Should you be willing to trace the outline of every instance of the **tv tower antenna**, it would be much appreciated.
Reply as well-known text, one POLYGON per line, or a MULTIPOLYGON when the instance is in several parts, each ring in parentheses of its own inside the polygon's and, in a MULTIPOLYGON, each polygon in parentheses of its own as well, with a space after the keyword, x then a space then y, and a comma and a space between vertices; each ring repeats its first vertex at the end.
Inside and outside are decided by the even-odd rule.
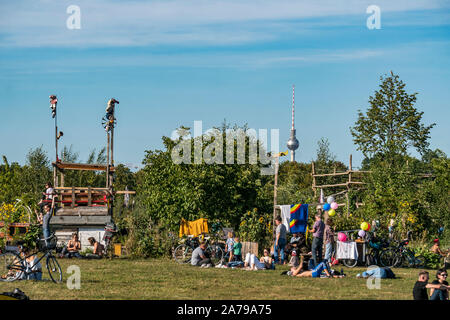
POLYGON ((291 160, 289 161, 294 162, 295 160, 295 150, 297 150, 299 146, 299 142, 296 137, 295 122, 294 118, 295 112, 295 85, 293 85, 292 100, 292 123, 290 137, 287 143, 287 146, 290 151, 291 149, 291 160))

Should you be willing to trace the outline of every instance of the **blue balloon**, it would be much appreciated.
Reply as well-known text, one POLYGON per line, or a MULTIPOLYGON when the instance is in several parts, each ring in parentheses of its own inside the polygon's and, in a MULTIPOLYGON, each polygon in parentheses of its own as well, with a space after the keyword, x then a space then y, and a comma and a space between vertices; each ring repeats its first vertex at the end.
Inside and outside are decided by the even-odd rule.
POLYGON ((331 206, 329 203, 325 203, 323 206, 323 210, 326 211, 330 210, 331 206))

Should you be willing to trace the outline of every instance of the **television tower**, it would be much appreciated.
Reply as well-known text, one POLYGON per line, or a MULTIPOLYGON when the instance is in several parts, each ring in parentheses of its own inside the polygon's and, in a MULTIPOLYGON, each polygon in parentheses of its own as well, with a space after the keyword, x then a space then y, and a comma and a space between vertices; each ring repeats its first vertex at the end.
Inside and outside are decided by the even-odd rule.
POLYGON ((296 133, 294 120, 295 108, 295 85, 293 85, 292 104, 292 125, 291 130, 290 137, 287 143, 287 146, 290 151, 291 149, 291 162, 295 162, 295 150, 297 150, 299 146, 299 142, 296 137, 296 133))

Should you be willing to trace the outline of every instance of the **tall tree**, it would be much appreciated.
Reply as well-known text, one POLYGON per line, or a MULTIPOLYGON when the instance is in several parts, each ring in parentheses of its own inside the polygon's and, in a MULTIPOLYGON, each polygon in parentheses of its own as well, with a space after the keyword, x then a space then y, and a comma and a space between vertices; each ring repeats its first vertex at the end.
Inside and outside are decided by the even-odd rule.
POLYGON ((417 93, 408 94, 405 89, 405 84, 400 80, 398 75, 391 73, 390 77, 386 75, 379 78, 382 82, 379 90, 375 92, 374 96, 370 96, 369 101, 369 108, 365 114, 359 110, 357 120, 354 127, 350 128, 353 139, 359 150, 367 157, 372 157, 376 155, 380 155, 391 163, 398 155, 405 155, 411 146, 421 154, 425 153, 429 145, 430 131, 435 124, 425 126, 422 122, 422 118, 423 112, 419 112, 415 106, 417 93))

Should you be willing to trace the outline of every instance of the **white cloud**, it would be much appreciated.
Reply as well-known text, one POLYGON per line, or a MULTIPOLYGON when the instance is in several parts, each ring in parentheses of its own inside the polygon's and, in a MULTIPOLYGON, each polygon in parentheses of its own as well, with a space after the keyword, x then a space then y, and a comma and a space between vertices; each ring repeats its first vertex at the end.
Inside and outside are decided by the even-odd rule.
POLYGON ((320 23, 314 23, 311 27, 330 24, 325 17, 355 15, 360 15, 364 21, 367 6, 373 4, 380 6, 382 13, 398 11, 425 10, 446 7, 446 3, 440 0, 399 0, 395 1, 381 0, 266 0, 170 0, 148 1, 108 1, 104 0, 94 1, 87 0, 29 1, 17 0, 2 3, 0 15, 0 47, 73 46, 101 47, 108 46, 142 46, 163 44, 204 45, 227 45, 270 40, 278 37, 289 25, 294 20, 313 18, 323 18, 320 23), (65 8, 76 3, 81 9, 81 30, 67 30, 66 25, 67 14, 65 8), (272 29, 266 27, 271 23, 272 29))

